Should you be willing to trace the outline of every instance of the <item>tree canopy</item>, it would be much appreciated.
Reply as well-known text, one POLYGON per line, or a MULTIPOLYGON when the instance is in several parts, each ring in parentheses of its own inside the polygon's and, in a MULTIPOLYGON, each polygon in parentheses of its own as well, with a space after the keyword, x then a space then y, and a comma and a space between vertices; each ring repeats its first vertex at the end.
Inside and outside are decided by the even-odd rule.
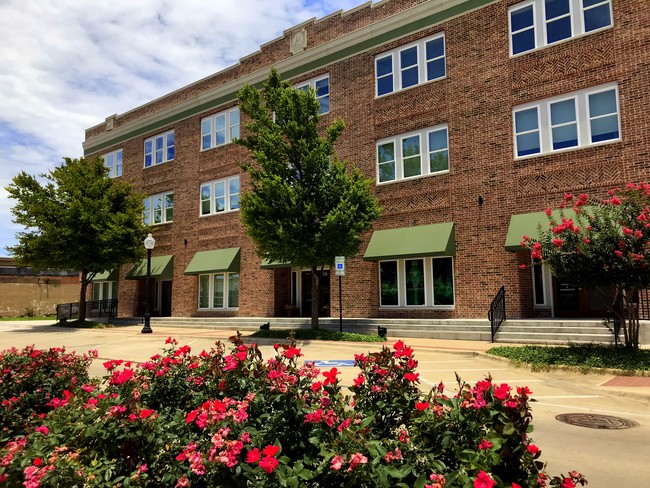
MULTIPOLYGON (((243 165, 251 177, 252 190, 243 194, 241 200, 242 219, 248 234, 256 244, 259 255, 270 261, 287 263, 312 270, 313 297, 317 298, 318 276, 325 265, 333 265, 335 256, 354 256, 358 253, 362 232, 369 229, 379 214, 379 206, 371 190, 371 183, 356 166, 339 160, 333 146, 344 129, 344 122, 339 118, 326 128, 319 124, 319 104, 312 89, 305 91, 292 88, 273 69, 262 90, 246 85, 239 93, 239 108, 249 121, 245 125, 248 135, 236 141, 251 151, 254 163, 243 165)), ((312 326, 318 327, 318 304, 315 298, 312 304, 312 326)))
POLYGON ((141 258, 143 251, 142 241, 147 232, 142 222, 142 198, 132 193, 130 185, 110 178, 101 158, 90 160, 64 158, 64 163, 45 174, 40 175, 44 183, 39 182, 36 177, 23 172, 14 177, 6 189, 16 203, 12 209, 14 222, 25 227, 25 231, 17 233, 18 244, 7 248, 19 263, 29 265, 37 269, 49 268, 78 270, 81 274, 80 309, 80 320, 85 320, 85 293, 88 282, 98 273, 118 267, 141 258))
POLYGON ((639 290, 650 286, 650 184, 640 184, 628 183, 626 187, 611 190, 605 200, 591 199, 584 193, 576 197, 571 194, 565 194, 558 219, 549 207, 546 211, 549 222, 548 229, 539 228, 537 239, 527 236, 523 237, 522 245, 530 250, 533 260, 544 260, 560 281, 583 287, 610 286, 615 289, 615 299, 611 306, 622 326, 625 344, 630 347, 638 347, 639 326, 638 309, 635 304, 639 290))

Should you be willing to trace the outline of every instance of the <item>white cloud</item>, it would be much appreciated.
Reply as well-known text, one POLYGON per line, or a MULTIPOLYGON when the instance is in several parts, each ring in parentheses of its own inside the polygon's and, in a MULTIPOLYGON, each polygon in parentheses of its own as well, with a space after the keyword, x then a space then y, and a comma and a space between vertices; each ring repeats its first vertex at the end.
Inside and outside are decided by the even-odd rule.
POLYGON ((6 255, 5 247, 16 243, 14 236, 20 229, 11 223, 10 209, 13 204, 4 189, 19 171, 35 175, 47 172, 59 164, 64 156, 79 157, 85 129, 100 122, 113 113, 122 113, 234 64, 242 57, 259 49, 260 45, 278 37, 286 29, 313 17, 319 18, 341 9, 348 10, 363 2, 355 0, 239 0, 235 1, 169 0, 0 0, 0 31, 4 40, 0 45, 0 143, 3 147, 0 162, 0 255, 6 255))

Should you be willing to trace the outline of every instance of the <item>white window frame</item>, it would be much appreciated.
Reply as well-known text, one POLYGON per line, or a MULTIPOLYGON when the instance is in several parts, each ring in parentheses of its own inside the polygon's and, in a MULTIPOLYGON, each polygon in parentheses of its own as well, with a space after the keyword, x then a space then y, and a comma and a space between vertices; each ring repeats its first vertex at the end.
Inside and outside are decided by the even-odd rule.
POLYGON ((147 138, 144 142, 144 167, 147 168, 153 167, 171 161, 175 158, 175 132, 172 128, 172 130, 147 138), (158 139, 162 140, 162 149, 156 149, 156 143, 158 139), (173 151, 174 157, 168 158, 170 148, 173 151), (157 161, 157 155, 158 151, 161 151, 161 160, 157 161), (147 165, 147 155, 150 155, 151 159, 150 163, 147 165), (147 152, 147 146, 150 142, 151 146, 151 151, 147 152))
POLYGON ((441 124, 439 125, 383 139, 376 142, 376 180, 378 185, 390 184, 396 182, 449 173, 449 169, 451 164, 451 158, 449 155, 449 133, 448 124, 441 124), (430 172, 430 156, 432 153, 445 151, 438 149, 432 150, 429 146, 429 133, 436 132, 446 130, 447 142, 446 150, 448 154, 448 168, 445 170, 430 172), (420 143, 420 174, 406 177, 404 175, 403 141, 414 136, 418 136, 420 143), (392 180, 380 181, 379 160, 379 146, 393 143, 394 152, 395 178, 392 180))
POLYGON ((319 107, 319 115, 323 115, 328 114, 331 110, 331 86, 329 74, 328 72, 327 74, 308 80, 301 82, 294 87, 299 90, 303 90, 308 87, 315 91, 316 96, 316 100, 319 101, 319 106, 322 108, 320 104, 321 99, 328 99, 328 110, 321 111, 319 107), (316 83, 326 79, 327 81, 328 91, 326 95, 318 96, 316 88, 316 83))
POLYGON ((456 292, 454 258, 451 256, 440 256, 438 257, 412 257, 396 259, 388 259, 379 261, 378 267, 379 299, 378 303, 381 309, 423 309, 446 310, 455 310, 455 298, 456 292), (434 305, 433 259, 450 259, 452 268, 452 283, 454 294, 452 305, 434 305), (406 284, 406 261, 421 260, 424 262, 424 291, 425 303, 422 305, 407 305, 406 284), (381 302, 381 262, 397 262, 398 290, 398 305, 383 305, 381 302))
POLYGON ((104 161, 104 166, 109 169, 108 177, 114 178, 122 176, 123 160, 123 148, 118 149, 110 152, 103 155, 102 157, 104 161))
MULTIPOLYGON (((375 97, 380 98, 425 84, 443 79, 447 77, 446 60, 446 45, 444 31, 434 35, 403 46, 376 55, 374 59, 375 81, 375 97), (403 82, 402 77, 401 57, 401 53, 414 47, 417 49, 417 61, 418 83, 402 89, 403 82), (443 51, 443 55, 430 60, 426 59, 426 43, 438 39, 442 39, 443 51), (428 79, 427 72, 427 64, 438 59, 443 59, 445 68, 443 75, 432 79, 428 79), (379 77, 377 71, 377 61, 389 57, 391 58, 392 71, 379 77), (379 85, 378 80, 388 76, 392 76, 392 90, 386 93, 379 94, 379 85)), ((410 65, 407 69, 416 65, 410 65)))
POLYGON ((170 191, 149 196, 144 199, 144 204, 145 206, 143 214, 143 222, 147 225, 161 225, 173 222, 173 210, 174 206, 173 199, 173 191, 170 191), (161 222, 155 222, 155 214, 156 210, 154 207, 155 200, 159 198, 161 199, 161 206, 160 210, 161 214, 161 222), (172 196, 171 206, 167 206, 167 197, 172 196), (171 220, 167 218, 167 212, 170 208, 172 212, 171 220), (149 213, 148 220, 146 215, 147 211, 149 213))
POLYGON ((203 273, 198 275, 197 288, 197 310, 238 310, 241 296, 240 290, 241 282, 241 275, 239 271, 237 272, 203 273), (214 283, 216 275, 221 275, 224 277, 223 306, 214 306, 214 283), (231 275, 238 275, 239 282, 238 285, 238 295, 237 297, 238 305, 234 307, 230 306, 230 293, 231 275), (208 307, 201 307, 201 276, 208 276, 208 307))
MULTIPOLYGON (((510 56, 515 57, 541 49, 545 47, 558 44, 576 38, 602 31, 613 27, 614 20, 611 0, 603 0, 595 5, 584 8, 582 0, 569 0, 569 7, 570 13, 566 15, 571 17, 571 34, 569 37, 548 43, 547 34, 546 4, 545 0, 529 0, 516 4, 510 7, 508 11, 508 22, 509 34, 510 56), (532 5, 533 9, 534 48, 514 54, 513 49, 513 35, 524 30, 513 32, 512 19, 512 13, 532 5), (611 24, 588 31, 586 31, 585 20, 585 12, 604 5, 608 5, 611 24)), ((553 19, 556 20, 560 17, 553 19)))
MULTIPOLYGON (((514 107, 512 113, 513 135, 513 147, 515 160, 524 159, 547 154, 553 154, 622 141, 619 94, 617 82, 594 87, 514 107), (589 106, 589 96, 609 91, 614 91, 616 103, 617 127, 618 137, 592 143, 591 122, 599 117, 591 117, 589 106), (553 149, 552 130, 550 115, 550 106, 555 103, 575 99, 578 144, 567 148, 553 149), (515 120, 515 113, 537 107, 539 124, 540 152, 526 155, 518 156, 517 151, 517 136, 515 120)), ((603 116, 610 116, 615 114, 611 113, 603 116)))
POLYGON ((533 307, 536 309, 547 309, 551 308, 552 300, 552 275, 549 266, 544 262, 536 263, 531 258, 531 266, 530 264, 531 274, 533 307), (535 266, 539 264, 541 272, 541 279, 543 303, 537 303, 536 299, 537 293, 535 278, 535 266))
POLYGON ((229 177, 202 183, 199 188, 199 216, 204 217, 226 213, 234 212, 240 210, 239 202, 239 198, 241 194, 241 181, 239 175, 229 177), (224 209, 219 211, 216 210, 216 191, 215 189, 218 184, 224 184, 224 209), (205 200, 203 197, 203 191, 204 187, 209 187, 209 193, 210 209, 209 213, 203 213, 203 203, 205 200), (230 182, 237 179, 239 191, 231 193, 230 190, 230 182), (231 208, 231 199, 235 196, 237 196, 237 208, 231 208))
POLYGON ((238 106, 233 108, 219 112, 210 116, 201 119, 200 128, 201 133, 200 144, 201 152, 229 144, 236 138, 240 138, 241 118, 241 114, 238 106), (224 143, 217 143, 217 119, 224 117, 224 143), (204 138, 209 137, 210 143, 207 147, 204 144, 204 138), (237 119, 232 119, 235 113, 237 114, 237 119), (207 125, 209 130, 204 130, 207 125))

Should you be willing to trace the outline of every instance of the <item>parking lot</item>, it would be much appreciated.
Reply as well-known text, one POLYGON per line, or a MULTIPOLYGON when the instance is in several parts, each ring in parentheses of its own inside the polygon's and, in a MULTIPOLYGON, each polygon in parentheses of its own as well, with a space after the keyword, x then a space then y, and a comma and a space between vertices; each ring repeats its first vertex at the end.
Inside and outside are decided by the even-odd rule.
MULTIPOLYGON (((508 362, 486 356, 484 352, 491 344, 471 342, 405 338, 405 342, 414 349, 419 368, 421 387, 426 390, 443 382, 447 391, 454 390, 456 372, 465 382, 472 383, 491 375, 495 383, 507 383, 513 386, 528 386, 533 392, 533 423, 535 429, 531 436, 542 450, 542 460, 548 462, 549 474, 565 473, 575 469, 586 475, 590 488, 609 487, 639 488, 648 486, 650 467, 647 459, 650 448, 650 387, 608 386, 614 375, 585 375, 568 371, 536 372, 511 366, 508 362), (592 428, 560 422, 555 417, 564 414, 591 414, 587 420, 600 428, 592 428), (624 421, 631 421, 635 426, 627 429, 624 421), (616 418, 607 424, 609 417, 616 418)), ((195 352, 210 348, 217 340, 224 341, 236 332, 231 330, 159 327, 151 334, 140 334, 141 326, 127 326, 105 329, 60 329, 38 322, 0 322, 0 350, 15 346, 19 348, 32 344, 38 347, 65 346, 68 351, 85 352, 92 349, 99 350, 99 358, 92 364, 91 373, 100 376, 104 374, 102 363, 108 359, 143 361, 160 352, 167 337, 175 337, 181 345, 189 344, 195 352)), ((383 344, 306 341, 299 344, 306 360, 323 361, 322 371, 335 366, 343 373, 340 377, 343 385, 350 385, 358 371, 356 367, 347 366, 357 353, 379 350, 383 344)), ((273 355, 273 340, 258 341, 265 359, 273 355)), ((386 344, 390 347, 396 339, 391 338, 386 344)))

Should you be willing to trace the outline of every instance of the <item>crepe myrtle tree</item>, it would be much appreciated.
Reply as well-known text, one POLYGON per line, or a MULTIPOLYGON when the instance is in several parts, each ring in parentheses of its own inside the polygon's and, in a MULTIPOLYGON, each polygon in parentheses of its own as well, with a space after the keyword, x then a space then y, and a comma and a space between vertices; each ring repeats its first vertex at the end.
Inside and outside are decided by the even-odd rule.
POLYGON ((639 334, 638 291, 650 286, 650 183, 629 183, 623 188, 609 190, 607 199, 601 200, 590 198, 584 193, 576 196, 566 193, 561 204, 559 221, 550 209, 546 209, 549 225, 546 229, 539 227, 537 240, 525 235, 521 244, 530 250, 533 260, 544 260, 559 280, 580 287, 611 286, 615 291, 611 309, 623 332, 625 347, 639 348, 639 334))
POLYGON ((118 267, 141 258, 144 249, 142 243, 147 231, 142 220, 142 197, 133 193, 130 184, 108 178, 108 169, 104 167, 102 158, 97 157, 91 160, 64 158, 63 164, 40 176, 42 183, 35 177, 24 172, 19 173, 6 188, 10 198, 17 200, 12 209, 14 222, 25 227, 24 231, 17 233, 18 244, 6 248, 20 264, 31 266, 36 269, 72 269, 80 272, 79 320, 84 321, 86 317, 85 301, 87 286, 97 273, 118 267))
POLYGON ((273 68, 261 91, 248 85, 238 92, 240 110, 247 118, 245 137, 235 141, 250 150, 253 162, 242 165, 251 176, 251 190, 243 194, 241 200, 242 219, 248 234, 256 244, 259 257, 310 269, 312 278, 312 299, 311 318, 312 328, 318 329, 319 295, 320 277, 325 266, 334 264, 335 256, 353 256, 358 253, 361 233, 369 229, 381 210, 371 190, 371 183, 354 164, 339 160, 333 146, 344 129, 344 122, 337 118, 328 128, 319 124, 319 105, 313 90, 303 91, 292 88, 273 68))

